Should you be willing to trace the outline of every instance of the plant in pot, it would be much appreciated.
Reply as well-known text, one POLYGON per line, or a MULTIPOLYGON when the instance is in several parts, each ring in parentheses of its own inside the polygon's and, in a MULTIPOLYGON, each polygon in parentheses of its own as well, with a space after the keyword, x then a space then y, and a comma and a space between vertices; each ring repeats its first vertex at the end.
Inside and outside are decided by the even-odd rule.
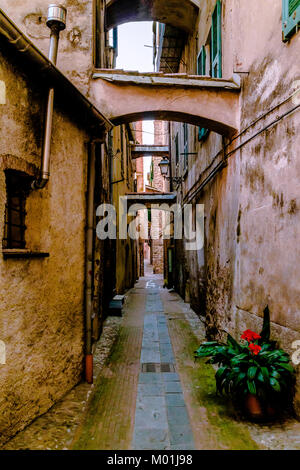
POLYGON ((262 331, 258 334, 250 330, 246 330, 241 336, 242 343, 237 342, 232 336, 228 334, 226 343, 212 341, 203 343, 195 353, 195 358, 209 357, 208 363, 220 366, 215 374, 217 393, 228 395, 245 410, 250 418, 258 420, 268 418, 277 414, 278 410, 282 410, 291 404, 294 391, 295 379, 295 372, 290 362, 289 355, 277 346, 276 341, 270 341, 270 315, 268 305, 264 311, 264 319, 262 331))

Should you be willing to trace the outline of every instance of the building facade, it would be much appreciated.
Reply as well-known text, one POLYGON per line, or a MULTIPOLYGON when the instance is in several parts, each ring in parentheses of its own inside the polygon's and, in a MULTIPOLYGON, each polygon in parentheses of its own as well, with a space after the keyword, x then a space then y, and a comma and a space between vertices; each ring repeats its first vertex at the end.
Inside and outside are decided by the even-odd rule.
MULTIPOLYGON (((202 250, 186 252, 182 241, 176 242, 176 287, 183 297, 188 296, 195 311, 205 318, 208 336, 221 338, 226 330, 238 337, 245 328, 260 329, 264 307, 268 305, 271 313, 272 334, 288 352, 293 352, 292 343, 299 337, 300 317, 298 264, 293 261, 300 255, 297 241, 299 237, 299 188, 298 135, 296 130, 299 123, 298 102, 294 95, 298 75, 296 59, 300 36, 296 29, 299 2, 271 1, 246 3, 242 1, 222 1, 208 0, 202 4, 195 28, 181 48, 171 49, 167 31, 160 27, 160 46, 157 63, 158 70, 165 70, 166 63, 176 65, 174 72, 229 78, 239 74, 241 81, 239 132, 230 140, 204 128, 181 123, 171 125, 171 148, 173 175, 183 176, 182 183, 177 194, 181 203, 204 204, 205 210, 204 246, 202 250), (291 11, 285 11, 288 3, 291 11)), ((295 404, 299 412, 299 391, 295 404)))
MULTIPOLYGON (((87 365, 87 358, 92 356, 93 344, 100 336, 104 319, 109 314, 108 303, 116 293, 123 293, 135 282, 137 274, 137 246, 132 240, 100 240, 96 235, 97 222, 96 209, 102 203, 116 203, 118 198, 134 188, 134 170, 130 156, 130 144, 132 133, 129 126, 114 127, 88 99, 91 72, 95 64, 95 6, 93 1, 83 3, 68 2, 67 28, 60 35, 57 69, 53 69, 47 59, 50 31, 45 24, 48 2, 38 0, 34 2, 2 2, 0 14, 1 28, 0 106, 1 114, 0 138, 1 234, 2 245, 1 260, 0 340, 5 349, 5 360, 0 369, 1 400, 0 409, 0 443, 4 442, 46 411, 83 378, 84 371, 92 380, 92 370, 87 365), (55 92, 51 145, 51 169, 48 183, 42 190, 32 190, 31 183, 38 177, 40 170, 47 96, 50 86, 54 86, 55 92)), ((104 43, 102 53, 105 66, 113 66, 117 52, 108 34, 102 35, 104 43)))

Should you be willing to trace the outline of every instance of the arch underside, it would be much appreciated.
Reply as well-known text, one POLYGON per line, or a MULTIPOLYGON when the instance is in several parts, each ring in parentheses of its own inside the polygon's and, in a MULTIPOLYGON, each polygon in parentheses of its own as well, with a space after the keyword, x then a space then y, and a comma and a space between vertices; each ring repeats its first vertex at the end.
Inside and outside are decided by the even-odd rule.
POLYGON ((156 21, 173 26, 189 33, 193 31, 199 10, 194 1, 188 0, 112 0, 106 5, 105 24, 107 30, 128 22, 139 21, 156 21))
POLYGON ((187 123, 196 126, 202 127, 218 133, 224 135, 231 136, 236 133, 236 129, 230 126, 220 122, 212 120, 200 115, 194 115, 186 113, 167 110, 154 110, 150 111, 146 111, 126 114, 121 116, 115 116, 110 119, 112 123, 116 126, 133 122, 137 122, 143 120, 156 120, 178 122, 187 123))

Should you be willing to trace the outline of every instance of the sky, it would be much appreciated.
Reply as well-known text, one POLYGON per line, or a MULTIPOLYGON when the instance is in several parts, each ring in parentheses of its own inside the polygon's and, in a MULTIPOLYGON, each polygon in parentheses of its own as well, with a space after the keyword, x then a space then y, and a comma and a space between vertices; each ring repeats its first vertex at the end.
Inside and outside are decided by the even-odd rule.
MULTIPOLYGON (((133 22, 118 26, 118 54, 116 66, 117 68, 131 71, 148 72, 153 71, 153 51, 152 47, 144 47, 153 45, 152 26, 152 22, 133 22)), ((143 121, 143 144, 154 144, 154 128, 153 121, 143 121)), ((151 157, 144 158, 144 166, 145 184, 147 181, 147 173, 150 171, 151 157)))

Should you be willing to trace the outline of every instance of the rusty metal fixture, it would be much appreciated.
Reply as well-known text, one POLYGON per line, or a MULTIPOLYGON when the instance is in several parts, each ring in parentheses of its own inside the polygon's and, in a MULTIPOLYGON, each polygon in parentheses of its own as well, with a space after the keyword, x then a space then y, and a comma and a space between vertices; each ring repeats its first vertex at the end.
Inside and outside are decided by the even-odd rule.
POLYGON ((52 26, 59 27, 60 31, 61 30, 65 29, 66 25, 66 20, 67 12, 66 8, 61 5, 51 4, 48 6, 48 10, 47 19, 46 23, 49 28, 52 28, 52 26))
MULTIPOLYGON (((32 189, 43 189, 49 181, 50 171, 51 140, 52 132, 53 113, 54 103, 54 88, 49 88, 44 130, 43 150, 42 148, 41 166, 40 175, 32 184, 32 189)), ((58 49, 59 37, 60 31, 64 30, 66 26, 66 16, 67 12, 64 6, 52 4, 48 8, 48 12, 46 24, 51 29, 49 49, 48 57, 51 62, 56 65, 58 49)))
POLYGON ((93 356, 94 355, 90 354, 85 356, 85 362, 86 380, 87 383, 92 384, 93 382, 93 356))

